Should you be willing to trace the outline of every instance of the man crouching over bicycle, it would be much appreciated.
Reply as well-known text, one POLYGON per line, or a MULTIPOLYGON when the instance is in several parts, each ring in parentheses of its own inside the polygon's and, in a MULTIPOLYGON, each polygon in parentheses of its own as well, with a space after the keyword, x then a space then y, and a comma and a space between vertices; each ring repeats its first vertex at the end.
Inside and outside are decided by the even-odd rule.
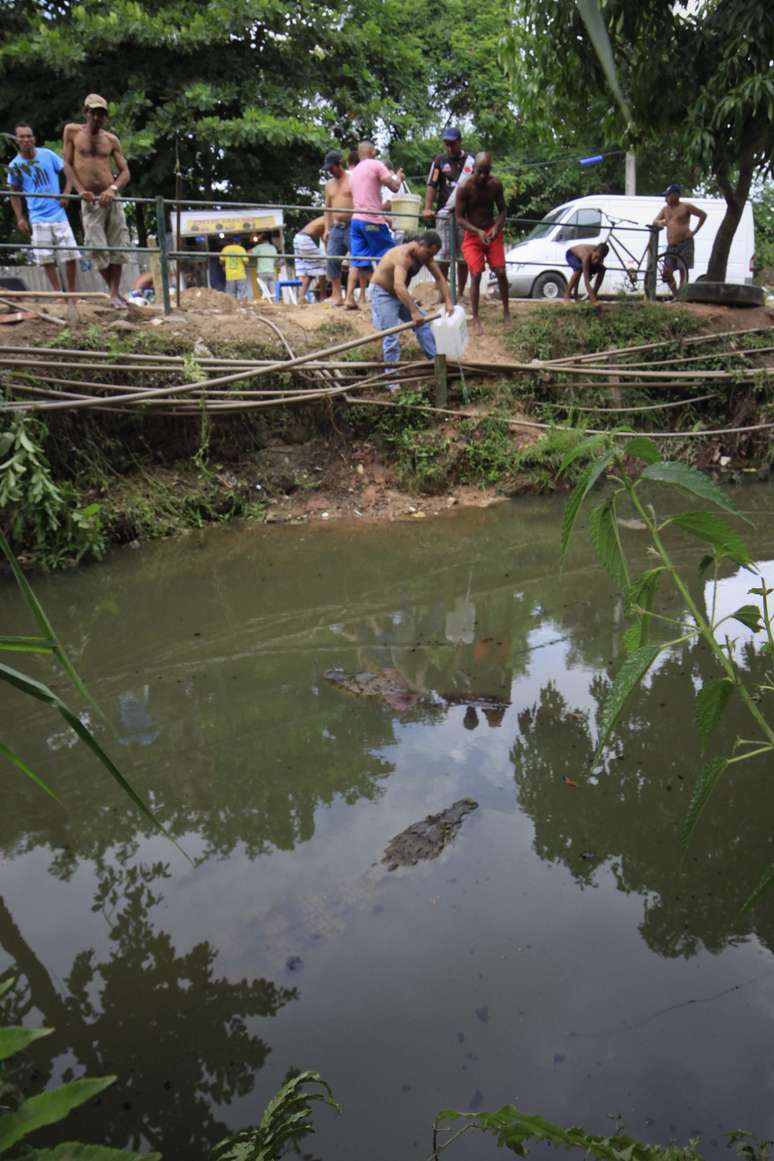
POLYGON ((603 261, 609 250, 607 243, 595 244, 579 244, 566 251, 565 259, 573 272, 564 297, 566 304, 578 299, 578 293, 581 276, 583 279, 589 302, 594 303, 598 301, 598 293, 605 275, 606 269, 603 261), (592 274, 596 276, 593 287, 591 283, 592 274))

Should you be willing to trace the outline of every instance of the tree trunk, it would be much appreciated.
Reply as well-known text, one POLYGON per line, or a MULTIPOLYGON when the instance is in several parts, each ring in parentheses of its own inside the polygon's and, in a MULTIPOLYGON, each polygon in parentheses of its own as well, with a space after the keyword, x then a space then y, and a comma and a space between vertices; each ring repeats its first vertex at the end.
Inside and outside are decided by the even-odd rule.
POLYGON ((725 280, 730 249, 748 197, 754 169, 752 157, 748 156, 741 159, 738 179, 736 187, 732 186, 725 167, 719 168, 715 174, 716 179, 727 204, 727 210, 715 237, 706 276, 707 280, 721 282, 725 280))

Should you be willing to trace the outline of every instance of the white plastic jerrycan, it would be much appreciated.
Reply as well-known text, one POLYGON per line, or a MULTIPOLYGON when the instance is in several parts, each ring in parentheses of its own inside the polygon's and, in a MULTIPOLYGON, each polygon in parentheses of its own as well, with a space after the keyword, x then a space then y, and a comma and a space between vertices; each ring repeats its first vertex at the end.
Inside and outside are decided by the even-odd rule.
POLYGON ((436 343, 437 353, 455 359, 462 359, 468 344, 468 337, 466 319, 464 308, 458 304, 450 316, 445 310, 442 316, 431 323, 431 327, 436 343))

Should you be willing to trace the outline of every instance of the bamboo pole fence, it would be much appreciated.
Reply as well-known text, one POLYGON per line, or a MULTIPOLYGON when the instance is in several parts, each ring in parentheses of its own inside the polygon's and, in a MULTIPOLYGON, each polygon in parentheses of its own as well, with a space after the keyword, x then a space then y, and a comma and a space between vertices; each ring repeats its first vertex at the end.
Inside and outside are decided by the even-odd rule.
MULTIPOLYGON (((345 360, 340 356, 390 335, 410 330, 414 322, 296 355, 285 335, 272 320, 257 316, 275 335, 286 357, 261 359, 200 355, 122 354, 106 350, 9 345, 0 347, 0 378, 9 397, 0 401, 0 412, 12 413, 95 410, 123 414, 138 410, 147 414, 201 417, 202 413, 232 415, 273 407, 333 400, 367 406, 414 406, 431 414, 481 419, 481 410, 447 408, 437 389, 437 369, 427 360, 411 360, 392 367, 376 359, 345 360), (436 381, 435 405, 363 396, 365 389, 397 389, 436 381), (269 377, 272 385, 256 385, 256 380, 269 377), (192 357, 196 366, 196 380, 190 377, 192 357), (158 377, 170 381, 159 387, 158 377)), ((717 343, 767 331, 759 328, 614 348, 552 360, 489 362, 478 360, 446 361, 445 378, 451 381, 517 379, 537 380, 539 387, 569 393, 571 398, 543 404, 564 412, 621 415, 680 408, 722 396, 724 390, 755 387, 772 381, 774 369, 769 360, 763 366, 749 367, 751 356, 770 356, 774 346, 717 350, 717 343), (681 391, 682 399, 615 407, 582 402, 576 392, 608 391, 616 403, 622 389, 681 391), (677 345, 678 352, 647 363, 635 358, 643 352, 677 345), (708 354, 684 355, 686 345, 708 344, 708 354), (710 358, 716 363, 710 370, 695 365, 710 358), (718 359, 729 365, 717 367, 718 359)), ((655 438, 691 438, 774 429, 774 422, 675 432, 647 432, 655 438)), ((523 417, 507 420, 513 428, 544 429, 553 426, 523 417)), ((635 433, 615 432, 624 440, 635 433)))

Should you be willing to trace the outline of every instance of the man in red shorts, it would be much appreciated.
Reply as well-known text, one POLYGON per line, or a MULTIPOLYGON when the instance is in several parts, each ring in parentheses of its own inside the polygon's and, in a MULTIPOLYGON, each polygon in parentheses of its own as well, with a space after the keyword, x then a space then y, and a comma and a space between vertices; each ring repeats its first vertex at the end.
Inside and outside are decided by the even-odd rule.
POLYGON ((462 252, 471 276, 471 301, 474 333, 481 335, 483 331, 479 318, 479 309, 481 277, 486 264, 496 276, 503 306, 503 319, 506 324, 510 322, 503 228, 506 214, 503 183, 491 175, 492 161, 490 153, 482 152, 475 157, 475 167, 472 177, 458 188, 456 206, 458 224, 465 230, 462 246, 462 252))

